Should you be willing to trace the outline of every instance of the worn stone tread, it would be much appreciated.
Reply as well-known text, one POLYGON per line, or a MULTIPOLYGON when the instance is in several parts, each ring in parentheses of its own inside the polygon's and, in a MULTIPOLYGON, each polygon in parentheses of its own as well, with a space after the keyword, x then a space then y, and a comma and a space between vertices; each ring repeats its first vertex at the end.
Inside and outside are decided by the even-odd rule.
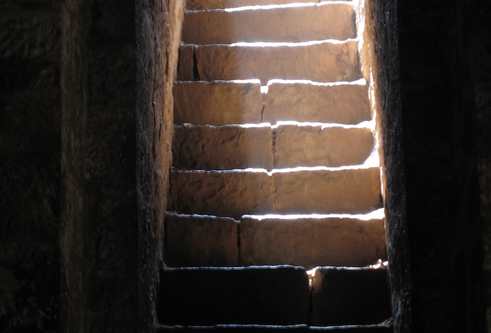
POLYGON ((277 82, 273 81, 268 86, 268 92, 265 96, 265 105, 263 115, 263 121, 274 124, 278 121, 286 120, 290 120, 302 122, 313 122, 347 124, 357 124, 372 118, 368 96, 368 84, 351 84, 347 83, 332 85, 319 85, 308 83, 293 83, 277 82))
POLYGON ((165 249, 166 265, 170 267, 197 266, 238 266, 239 262, 239 250, 238 243, 239 221, 229 218, 223 218, 207 216, 180 215, 167 213, 165 221, 165 249))
POLYGON ((206 125, 206 124, 218 126, 232 124, 257 123, 261 123, 261 112, 263 108, 260 81, 250 82, 234 82, 230 81, 208 82, 201 81, 197 82, 183 81, 185 82, 175 82, 173 87, 174 105, 174 124, 179 124, 190 123, 196 125, 206 125))
POLYGON ((284 218, 278 216, 261 219, 252 217, 244 217, 240 224, 241 264, 245 266, 254 265, 264 265, 287 264, 302 266, 308 269, 318 266, 366 266, 386 257, 384 219, 363 220, 354 218, 340 217, 310 218, 284 218))
POLYGON ((157 332, 177 331, 184 332, 193 332, 205 330, 209 332, 210 331, 242 332, 245 333, 252 332, 254 333, 263 332, 292 331, 297 332, 312 332, 325 331, 329 333, 393 333, 393 327, 386 325, 363 325, 341 326, 310 327, 306 325, 257 325, 215 325, 213 326, 162 326, 157 329, 157 332))
POLYGON ((324 267, 317 269, 312 280, 312 326, 344 325, 377 324, 391 317, 391 308, 390 295, 387 277, 387 269, 324 267))
POLYGON ((280 125, 275 130, 275 151, 274 156, 275 160, 274 164, 275 168, 288 168, 300 166, 320 166, 337 167, 341 166, 362 164, 370 155, 374 147, 374 140, 372 132, 369 128, 354 128, 311 126, 285 125, 280 125))
POLYGON ((160 277, 159 301, 157 310, 159 322, 165 325, 205 325, 228 324, 262 324, 279 325, 306 324, 308 319, 309 305, 309 281, 305 270, 297 267, 287 266, 278 267, 230 268, 186 268, 161 271, 160 277))
POLYGON ((273 211, 273 204, 271 194, 272 179, 265 171, 249 172, 241 171, 179 171, 173 170, 170 174, 170 185, 168 210, 186 214, 199 214, 238 218, 246 214, 265 214, 273 211))
POLYGON ((223 10, 205 11, 190 11, 185 13, 182 34, 182 42, 196 44, 230 44, 236 42, 302 42, 331 39, 343 40, 356 37, 356 31, 353 7, 349 4, 331 3, 326 3, 312 6, 298 7, 286 7, 267 9, 259 9, 228 12, 223 10))
MULTIPOLYGON (((313 2, 317 3, 319 1, 311 0, 186 0, 186 9, 191 10, 215 9, 219 9, 241 7, 245 6, 266 5, 277 5, 295 3, 306 3, 313 2)), ((347 1, 352 1, 350 0, 344 0, 347 1)))
POLYGON ((179 169, 190 170, 190 169, 213 170, 256 168, 272 169, 273 165, 272 130, 270 126, 264 127, 250 127, 246 128, 237 126, 224 126, 220 127, 208 126, 174 126, 175 134, 172 147, 173 159, 173 166, 179 169))
MULTIPOLYGON (((251 79, 257 78, 265 85, 271 79, 310 80, 319 82, 354 81, 362 78, 359 66, 357 40, 347 40, 342 42, 324 41, 307 45, 300 43, 273 45, 254 44, 208 45, 191 45, 181 44, 179 58, 179 75, 192 71, 181 66, 189 66, 190 60, 182 57, 189 57, 191 52, 182 49, 189 48, 194 48, 194 54, 197 64, 192 67, 197 69, 199 80, 209 81, 220 80, 251 79)), ((191 78, 179 76, 179 80, 187 80, 191 78)))
POLYGON ((337 213, 364 214, 382 207, 380 184, 380 172, 378 167, 355 169, 314 170, 291 172, 278 172, 272 174, 274 189, 273 200, 275 204, 275 212, 281 214, 303 214, 318 213, 322 214, 337 213))

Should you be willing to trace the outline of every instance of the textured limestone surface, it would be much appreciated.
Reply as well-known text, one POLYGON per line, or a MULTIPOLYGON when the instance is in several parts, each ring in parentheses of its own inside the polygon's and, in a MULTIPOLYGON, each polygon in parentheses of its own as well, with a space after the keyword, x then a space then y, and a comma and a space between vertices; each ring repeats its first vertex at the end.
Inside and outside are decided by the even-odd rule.
POLYGON ((272 82, 268 87, 268 92, 265 97, 265 107, 263 115, 263 120, 274 124, 280 120, 289 120, 313 122, 349 124, 357 124, 371 119, 371 115, 370 106, 368 98, 368 85, 349 84, 331 85, 333 86, 308 84, 302 83, 286 83, 272 82))
POLYGON ((225 8, 229 8, 246 6, 261 5, 276 5, 293 3, 297 3, 318 2, 311 0, 186 0, 186 8, 192 10, 210 9, 225 8))
POLYGON ((306 324, 308 319, 309 303, 309 283, 305 269, 285 267, 262 268, 184 269, 164 270, 160 276, 161 284, 159 296, 158 316, 160 323, 170 325, 182 324, 191 325, 236 324, 306 324))
POLYGON ((307 218, 293 219, 271 218, 261 220, 252 218, 242 218, 240 227, 241 265, 262 265, 287 264, 303 266, 308 269, 318 266, 334 265, 339 266, 363 266, 374 263, 379 259, 385 259, 385 232, 383 219, 364 220, 345 218, 307 218))
POLYGON ((317 269, 312 280, 312 325, 319 326, 357 324, 376 324, 388 319, 391 315, 391 308, 389 288, 387 280, 387 269, 374 269, 362 268, 352 269, 342 268, 326 267, 317 269))
MULTIPOLYGON (((311 328, 306 325, 300 325, 286 326, 279 328, 281 326, 263 325, 221 325, 207 328, 207 332, 240 332, 244 333, 248 332, 261 333, 269 333, 273 330, 281 329, 284 332, 310 332, 318 330, 318 328, 311 328)), ((330 333, 394 333, 393 325, 382 324, 380 325, 352 325, 344 327, 330 327, 327 331, 330 333)), ((173 332, 177 331, 182 333, 203 331, 203 326, 161 326, 155 331, 159 333, 172 331, 173 332)))
POLYGON ((354 165, 361 164, 368 158, 374 147, 374 140, 371 130, 367 128, 352 128, 311 126, 281 125, 275 131, 275 168, 284 168, 300 166, 325 166, 334 167, 346 165, 354 165))
POLYGON ((174 124, 190 123, 196 125, 204 125, 206 124, 218 126, 230 124, 257 123, 261 122, 262 99, 259 82, 249 82, 245 83, 233 82, 201 82, 176 82, 173 89, 174 103, 174 124))
POLYGON ((271 178, 266 172, 218 171, 172 171, 170 178, 169 205, 168 210, 180 213, 201 214, 239 218, 245 214, 265 214, 273 211, 273 205, 271 195, 271 178))
POLYGON ((272 130, 270 126, 264 127, 246 128, 235 126, 211 127, 213 126, 175 126, 175 135, 172 146, 173 160, 173 166, 179 169, 222 170, 229 169, 262 168, 270 170, 273 166, 272 130))
MULTIPOLYGON (((180 50, 190 47, 195 47, 196 66, 200 80, 210 81, 215 80, 251 79, 258 78, 264 86, 270 79, 302 79, 322 82, 339 81, 349 81, 361 79, 358 60, 357 42, 352 40, 342 42, 321 42, 310 45, 294 45, 271 46, 215 45, 206 45, 202 46, 182 45, 180 50)), ((182 50, 180 57, 189 56, 189 52, 182 50)), ((189 64, 189 60, 183 60, 181 66, 189 64)), ((182 69, 180 71, 185 72, 189 69, 182 69)))
MULTIPOLYGON (((179 64, 177 68, 177 79, 185 81, 188 80, 193 80, 197 79, 195 76, 194 65, 194 60, 195 62, 194 55, 195 49, 193 45, 189 45, 186 47, 180 47, 178 54, 178 60, 179 64)), ((174 88, 176 85, 174 83, 174 88)))
POLYGON ((364 169, 328 170, 304 171, 281 173, 276 173, 272 175, 275 191, 273 197, 276 212, 284 214, 309 213, 366 213, 381 208, 380 172, 378 167, 364 169))
POLYGON ((194 216, 173 215, 168 213, 165 222, 166 233, 165 242, 166 264, 171 267, 188 266, 238 266, 239 260, 238 233, 239 221, 229 218, 214 218, 203 216, 198 217, 194 216))
POLYGON ((350 4, 333 4, 329 4, 304 7, 292 7, 268 9, 261 9, 227 12, 222 10, 186 12, 184 19, 182 42, 196 44, 228 44, 236 42, 302 42, 331 39, 342 40, 356 37, 356 32, 353 8, 350 4))

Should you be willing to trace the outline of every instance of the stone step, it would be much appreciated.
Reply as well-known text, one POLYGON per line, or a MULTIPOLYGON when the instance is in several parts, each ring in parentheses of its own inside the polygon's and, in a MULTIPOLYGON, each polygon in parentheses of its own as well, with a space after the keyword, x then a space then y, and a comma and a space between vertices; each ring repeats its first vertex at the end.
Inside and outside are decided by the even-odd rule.
POLYGON ((211 216, 181 215, 173 214, 167 211, 165 222, 165 262, 168 267, 181 267, 212 266, 216 267, 225 266, 239 266, 239 221, 229 218, 223 218, 211 216))
POLYGON ((263 168, 269 170, 273 168, 288 168, 300 166, 324 166, 333 167, 362 164, 368 157, 374 148, 373 134, 369 128, 354 127, 350 128, 332 126, 328 127, 307 125, 287 125, 242 127, 233 125, 216 127, 212 126, 189 126, 174 126, 175 134, 172 147, 174 167, 183 170, 199 169, 204 170, 223 170, 230 169, 263 168))
POLYGON ((174 98, 174 124, 190 123, 196 125, 212 125, 219 126, 231 124, 259 123, 263 121, 275 124, 279 121, 289 121, 352 124, 356 124, 372 119, 368 97, 368 87, 364 80, 356 81, 351 83, 331 84, 288 82, 277 80, 270 82, 267 94, 261 94, 261 86, 258 80, 245 81, 216 81, 212 82, 198 81, 179 81, 174 84, 173 92, 174 98))
POLYGON ((354 266, 364 266, 375 263, 379 259, 386 260, 384 220, 379 214, 357 215, 325 215, 278 216, 272 215, 260 216, 244 216, 240 221, 228 218, 198 215, 181 215, 168 212, 165 221, 166 237, 165 241, 166 265, 170 267, 184 267, 208 266, 212 267, 227 266, 277 265, 286 264, 301 266, 309 269, 319 265, 354 266))
POLYGON ((243 170, 221 171, 186 171, 172 170, 170 176, 170 184, 168 210, 186 214, 194 214, 211 215, 238 218, 244 215, 257 215, 273 213, 286 214, 306 214, 317 213, 322 214, 337 213, 360 214, 367 213, 381 207, 380 176, 378 167, 353 169, 346 168, 338 169, 316 168, 312 170, 302 170, 294 172, 284 172, 276 170, 269 174, 265 171, 256 170, 252 171, 243 170))
POLYGON ((243 333, 254 332, 252 333, 269 332, 287 331, 298 332, 315 332, 324 331, 327 333, 393 333, 394 330, 392 326, 386 325, 358 325, 329 327, 310 327, 304 324, 302 325, 292 325, 288 326, 270 325, 218 325, 210 326, 164 326, 157 329, 158 333, 171 331, 188 332, 206 331, 207 332, 239 332, 243 333))
POLYGON ((191 44, 229 44, 237 42, 304 42, 330 39, 343 40, 356 37, 356 30, 353 6, 347 3, 333 3, 327 2, 320 4, 311 3, 311 5, 299 7, 283 7, 234 11, 217 10, 209 11, 189 11, 185 13, 182 34, 182 41, 191 44))
POLYGON ((244 217, 240 224, 240 244, 241 264, 245 266, 256 265, 264 265, 287 264, 302 266, 308 269, 318 266, 364 266, 375 263, 379 259, 386 259, 386 251, 384 222, 383 218, 365 220, 354 217, 342 217, 302 216, 291 218, 284 216, 277 216, 269 217, 267 215, 261 218, 255 217, 244 217))
POLYGON ((161 272, 157 314, 160 323, 166 325, 196 325, 241 324, 290 325, 307 323, 309 314, 309 281, 305 269, 289 266, 273 267, 238 268, 195 268, 167 269, 161 272))
POLYGON ((379 323, 391 317, 391 306, 390 295, 387 278, 387 270, 382 268, 377 269, 367 268, 354 268, 325 267, 316 269, 312 282, 312 320, 311 324, 315 326, 371 324, 379 323))
POLYGON ((359 66, 357 40, 348 40, 340 42, 330 40, 310 43, 241 43, 225 45, 206 45, 182 44, 179 53, 178 79, 183 81, 194 80, 212 81, 216 80, 259 79, 264 86, 271 79, 308 80, 322 82, 345 81, 354 81, 362 78, 359 66))
MULTIPOLYGON (((186 9, 191 10, 216 9, 234 8, 239 7, 247 6, 268 5, 277 5, 297 3, 315 3, 320 2, 315 0, 186 0, 186 9)), ((349 1, 351 0, 344 0, 349 1)))

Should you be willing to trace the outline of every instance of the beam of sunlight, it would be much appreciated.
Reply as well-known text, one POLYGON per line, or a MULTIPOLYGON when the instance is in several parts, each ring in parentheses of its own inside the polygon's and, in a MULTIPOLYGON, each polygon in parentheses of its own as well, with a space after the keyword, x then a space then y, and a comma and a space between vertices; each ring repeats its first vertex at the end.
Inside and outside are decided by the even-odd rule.
POLYGON ((291 220, 306 219, 325 219, 329 218, 336 219, 354 219, 366 221, 372 220, 385 219, 385 208, 381 208, 366 214, 276 214, 254 215, 245 215, 241 218, 249 218, 258 220, 271 219, 291 220))
POLYGON ((298 42, 239 42, 228 44, 207 44, 207 46, 214 45, 223 45, 229 47, 285 47, 283 46, 290 47, 300 47, 313 45, 326 44, 345 44, 351 42, 356 42, 359 40, 356 38, 349 38, 345 40, 341 40, 329 39, 316 41, 298 42))

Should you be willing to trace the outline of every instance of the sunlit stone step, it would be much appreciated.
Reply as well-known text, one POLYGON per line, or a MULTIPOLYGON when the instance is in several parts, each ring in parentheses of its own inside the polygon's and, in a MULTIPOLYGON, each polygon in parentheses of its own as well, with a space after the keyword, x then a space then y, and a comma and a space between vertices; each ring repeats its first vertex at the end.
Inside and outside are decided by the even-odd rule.
POLYGON ((206 81, 244 79, 258 78, 264 86, 270 79, 302 79, 322 82, 345 81, 353 81, 362 78, 359 66, 357 44, 357 40, 348 40, 343 42, 327 41, 316 42, 312 44, 297 43, 287 44, 256 44, 204 45, 200 46, 186 44, 180 46, 178 76, 178 80, 193 80, 197 79, 206 81))
POLYGON ((309 309, 309 282, 305 269, 289 266, 278 267, 230 268, 188 268, 165 270, 161 272, 157 314, 160 324, 169 325, 205 325, 228 324, 259 324, 282 325, 307 324, 309 309))
POLYGON ((335 84, 328 84, 291 82, 273 81, 268 85, 268 92, 265 96, 265 106, 263 114, 263 121, 274 124, 278 121, 285 120, 291 120, 303 122, 314 122, 348 124, 355 124, 372 119, 368 95, 368 86, 363 80, 350 83, 346 82, 335 84))
POLYGON ((353 7, 349 4, 327 2, 322 4, 314 4, 313 6, 273 8, 236 11, 229 12, 224 10, 206 11, 191 11, 185 13, 182 34, 182 41, 186 43, 199 44, 230 44, 236 42, 304 42, 331 39, 343 40, 356 37, 356 31, 353 7))
POLYGON ((269 170, 273 168, 289 168, 301 166, 322 166, 335 167, 361 164, 367 159, 374 148, 373 134, 369 128, 348 128, 333 126, 328 127, 309 125, 292 125, 265 126, 261 125, 244 127, 233 125, 216 127, 212 126, 196 126, 190 125, 182 126, 174 125, 175 135, 172 146, 173 158, 173 167, 184 170, 223 170, 253 168, 263 168, 269 170))
POLYGON ((261 112, 264 121, 274 125, 278 121, 289 121, 352 124, 357 124, 371 119, 370 107, 368 97, 368 87, 364 80, 331 84, 327 84, 276 80, 269 83, 267 94, 261 94, 261 87, 258 80, 248 81, 176 81, 173 88, 174 102, 174 124, 190 123, 196 125, 213 125, 218 126, 230 124, 261 123, 261 112))
POLYGON ((240 226, 241 264, 246 266, 253 265, 285 264, 298 265, 309 269, 319 265, 352 266, 363 266, 372 264, 379 259, 385 259, 385 235, 383 218, 377 218, 366 220, 353 217, 333 217, 311 216, 292 217, 284 216, 244 217, 241 221, 240 226))
POLYGON ((173 166, 179 169, 223 170, 228 169, 262 168, 272 170, 274 160, 273 153, 272 130, 270 126, 246 128, 237 126, 223 126, 219 127, 209 126, 174 126, 175 134, 172 147, 173 157, 173 166))
POLYGON ((374 269, 372 268, 353 268, 331 267, 324 267, 316 269, 312 284, 312 320, 311 325, 316 326, 368 324, 376 324, 388 319, 391 315, 391 305, 387 274, 387 270, 383 268, 374 269))
POLYGON ((300 166, 320 166, 337 167, 341 166, 362 164, 369 156, 374 148, 374 142, 373 135, 370 129, 366 128, 352 128, 313 126, 284 125, 279 125, 274 130, 274 146, 275 150, 274 157, 274 168, 290 168, 300 166))
POLYGON ((261 112, 263 107, 259 81, 255 80, 251 82, 224 81, 208 82, 201 81, 197 82, 187 81, 174 83, 173 91, 174 99, 174 124, 190 123, 196 125, 203 125, 207 124, 219 126, 229 124, 258 123, 261 121, 261 112))
POLYGON ((246 6, 267 5, 280 5, 284 4, 305 3, 316 3, 319 1, 311 0, 186 0, 186 8, 190 10, 214 9, 218 9, 240 7, 246 6))
POLYGON ((238 245, 239 221, 229 218, 213 217, 215 216, 181 215, 169 213, 166 214, 165 227, 165 260, 167 265, 171 267, 196 266, 239 266, 239 249, 238 245))
POLYGON ((170 189, 168 210, 178 213, 212 215, 239 218, 243 215, 276 213, 285 214, 336 213, 367 213, 381 207, 380 180, 378 167, 362 169, 336 169, 306 170, 294 172, 278 172, 273 170, 272 174, 262 171, 254 171, 248 172, 243 170, 223 171, 182 171, 172 170, 170 176, 170 189))

